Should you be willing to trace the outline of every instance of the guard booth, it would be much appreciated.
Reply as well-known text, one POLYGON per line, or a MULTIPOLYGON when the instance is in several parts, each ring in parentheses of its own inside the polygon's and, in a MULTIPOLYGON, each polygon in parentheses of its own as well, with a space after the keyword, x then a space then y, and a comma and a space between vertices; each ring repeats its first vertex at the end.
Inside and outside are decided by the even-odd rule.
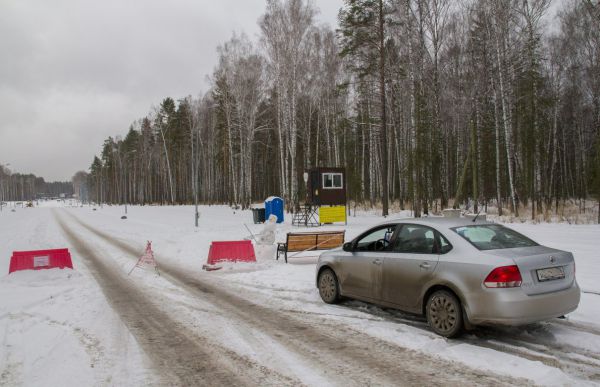
POLYGON ((318 167, 310 169, 305 175, 307 187, 307 194, 306 203, 295 216, 293 223, 294 225, 317 226, 324 223, 347 222, 346 212, 347 194, 345 168, 333 167, 318 167))
POLYGON ((321 168, 314 168, 309 171, 309 178, 307 184, 308 197, 307 204, 311 204, 317 206, 325 205, 338 206, 345 206, 347 201, 346 198, 346 189, 345 168, 331 168, 323 167, 321 168))

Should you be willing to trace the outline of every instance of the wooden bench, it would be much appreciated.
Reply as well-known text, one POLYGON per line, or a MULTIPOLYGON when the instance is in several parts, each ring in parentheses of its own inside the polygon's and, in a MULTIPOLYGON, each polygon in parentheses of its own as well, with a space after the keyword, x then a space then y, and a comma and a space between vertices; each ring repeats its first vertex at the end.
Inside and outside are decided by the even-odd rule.
POLYGON ((326 250, 342 246, 344 242, 345 231, 324 231, 322 232, 292 232, 287 234, 285 243, 278 243, 277 252, 277 261, 281 253, 283 253, 287 264, 288 259, 288 252, 299 252, 321 250, 326 250))

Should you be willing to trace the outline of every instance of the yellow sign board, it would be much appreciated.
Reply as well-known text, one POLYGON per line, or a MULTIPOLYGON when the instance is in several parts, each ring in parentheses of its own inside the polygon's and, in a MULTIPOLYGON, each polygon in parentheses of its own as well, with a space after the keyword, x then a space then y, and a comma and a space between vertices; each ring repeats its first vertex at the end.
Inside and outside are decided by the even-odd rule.
POLYGON ((319 223, 323 223, 346 222, 346 206, 334 206, 330 207, 319 207, 319 223))

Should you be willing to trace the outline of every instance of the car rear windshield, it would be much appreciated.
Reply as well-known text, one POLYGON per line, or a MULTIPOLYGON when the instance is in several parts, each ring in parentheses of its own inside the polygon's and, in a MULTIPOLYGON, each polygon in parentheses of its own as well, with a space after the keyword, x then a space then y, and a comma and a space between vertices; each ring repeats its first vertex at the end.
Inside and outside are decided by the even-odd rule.
POLYGON ((498 225, 475 225, 471 226, 453 227, 454 231, 480 250, 487 250, 502 249, 524 247, 537 246, 537 243, 517 232, 505 227, 498 225))

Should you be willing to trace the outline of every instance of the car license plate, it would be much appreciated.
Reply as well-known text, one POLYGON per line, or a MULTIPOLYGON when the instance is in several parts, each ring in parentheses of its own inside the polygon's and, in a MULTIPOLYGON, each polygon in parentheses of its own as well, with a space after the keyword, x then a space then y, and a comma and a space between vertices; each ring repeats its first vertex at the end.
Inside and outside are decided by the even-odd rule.
POLYGON ((539 281, 541 282, 555 280, 560 279, 564 279, 565 277, 564 268, 562 267, 552 267, 554 268, 549 268, 541 269, 537 270, 537 276, 539 281))

